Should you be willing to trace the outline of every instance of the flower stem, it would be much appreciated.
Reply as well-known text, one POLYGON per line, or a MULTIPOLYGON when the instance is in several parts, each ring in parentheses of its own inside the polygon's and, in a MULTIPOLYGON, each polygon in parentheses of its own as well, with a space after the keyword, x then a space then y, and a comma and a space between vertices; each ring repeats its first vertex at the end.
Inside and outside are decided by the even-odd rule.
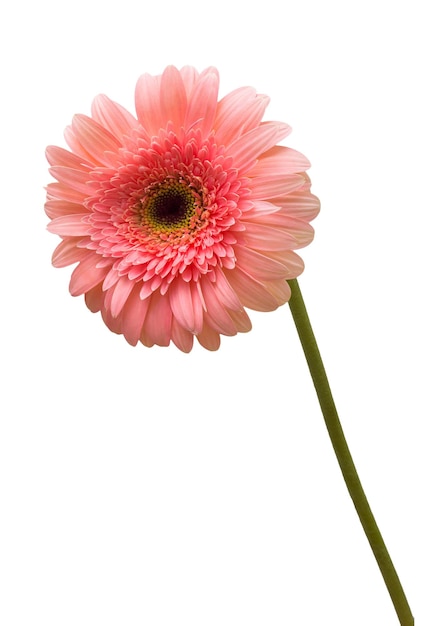
POLYGON ((291 296, 289 304, 319 401, 328 432, 347 487, 376 560, 386 585, 401 626, 414 626, 414 619, 402 586, 370 507, 357 472, 342 429, 323 364, 297 280, 288 280, 291 291, 291 296))

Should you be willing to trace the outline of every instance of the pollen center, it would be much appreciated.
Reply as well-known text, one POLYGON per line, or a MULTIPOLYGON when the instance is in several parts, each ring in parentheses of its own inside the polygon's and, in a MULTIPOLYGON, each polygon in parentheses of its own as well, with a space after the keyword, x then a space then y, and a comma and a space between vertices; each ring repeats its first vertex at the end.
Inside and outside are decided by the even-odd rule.
POLYGON ((149 191, 143 201, 139 211, 141 220, 141 225, 149 227, 153 230, 171 232, 185 229, 189 230, 193 225, 200 212, 201 204, 199 195, 187 185, 177 180, 167 180, 159 184, 149 191))

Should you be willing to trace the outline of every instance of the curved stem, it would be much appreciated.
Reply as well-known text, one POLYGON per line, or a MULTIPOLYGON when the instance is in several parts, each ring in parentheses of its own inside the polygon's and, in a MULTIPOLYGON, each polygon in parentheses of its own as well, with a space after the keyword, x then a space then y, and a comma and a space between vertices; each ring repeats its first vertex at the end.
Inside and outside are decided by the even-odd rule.
POLYGON ((288 280, 291 291, 291 296, 289 304, 316 391, 328 432, 349 493, 351 497, 391 598, 401 626, 414 626, 414 620, 408 602, 389 554, 370 507, 358 475, 342 429, 323 364, 297 280, 288 280))

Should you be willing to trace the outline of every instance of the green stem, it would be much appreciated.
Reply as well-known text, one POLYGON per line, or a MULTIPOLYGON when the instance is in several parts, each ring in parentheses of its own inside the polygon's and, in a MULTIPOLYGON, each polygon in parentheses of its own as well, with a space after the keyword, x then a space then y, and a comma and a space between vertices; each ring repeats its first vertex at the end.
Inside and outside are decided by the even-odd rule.
POLYGON ((323 364, 297 280, 288 280, 291 291, 291 296, 289 304, 316 391, 328 432, 349 493, 351 497, 391 598, 401 626, 414 626, 414 620, 408 602, 393 564, 368 502, 357 472, 342 429, 323 364))

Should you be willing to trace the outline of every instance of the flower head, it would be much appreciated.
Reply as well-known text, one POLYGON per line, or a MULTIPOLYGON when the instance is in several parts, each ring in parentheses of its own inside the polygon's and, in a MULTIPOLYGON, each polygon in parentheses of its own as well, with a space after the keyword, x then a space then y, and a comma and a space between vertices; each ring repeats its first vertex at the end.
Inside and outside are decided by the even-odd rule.
POLYGON ((48 184, 45 210, 51 221, 47 229, 63 238, 52 256, 56 268, 78 263, 71 275, 70 291, 73 296, 83 295, 91 312, 100 311, 107 326, 115 333, 123 334, 130 344, 168 346, 171 340, 184 352, 191 351, 194 335, 206 349, 217 350, 221 336, 250 331, 251 324, 245 308, 268 312, 287 302, 291 294, 286 280, 297 277, 303 270, 302 259, 293 251, 308 244, 314 236, 309 222, 319 213, 319 200, 310 193, 307 158, 290 148, 277 145, 291 130, 285 123, 261 121, 269 99, 249 87, 238 88, 218 101, 219 76, 215 67, 200 73, 190 66, 179 70, 170 65, 161 76, 141 75, 135 93, 136 117, 102 94, 94 99, 90 116, 76 115, 64 134, 70 151, 50 145, 46 150, 52 176, 58 181, 48 184))

